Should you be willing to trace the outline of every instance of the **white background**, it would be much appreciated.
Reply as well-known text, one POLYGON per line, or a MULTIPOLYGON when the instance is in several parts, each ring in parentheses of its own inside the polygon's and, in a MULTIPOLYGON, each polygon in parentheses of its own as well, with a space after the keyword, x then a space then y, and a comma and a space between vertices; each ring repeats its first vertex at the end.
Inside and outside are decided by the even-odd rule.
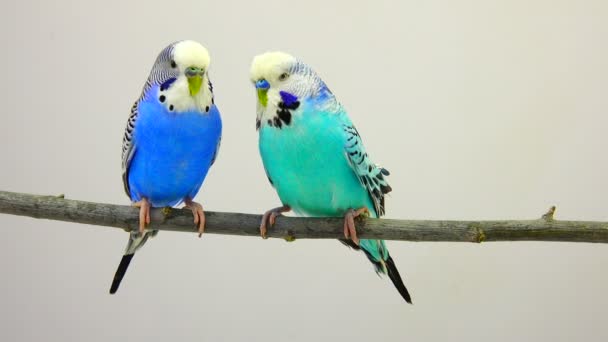
MULTIPOLYGON (((212 53, 211 77, 225 127, 220 155, 197 198, 207 210, 259 213, 280 204, 264 173, 258 153, 255 126, 255 93, 247 75, 253 55, 273 49, 285 50, 313 66, 349 111, 374 161, 390 169, 393 191, 387 201, 388 218, 437 219, 528 219, 540 217, 550 205, 557 205, 557 219, 608 221, 606 136, 608 125, 608 1, 397 1, 393 2, 263 1, 126 2, 105 0, 93 3, 62 1, 4 3, 0 15, 1 65, 0 189, 41 194, 63 194, 72 199, 128 204, 121 182, 120 154, 121 140, 129 110, 138 95, 158 52, 173 40, 192 39, 202 42, 212 53)), ((378 279, 365 257, 347 249, 334 240, 285 242, 252 238, 162 232, 136 255, 117 296, 106 293, 128 236, 119 230, 1 215, 0 220, 0 340, 93 341, 489 341, 606 341, 608 296, 608 245, 518 242, 473 244, 388 242, 390 250, 416 304, 406 306, 388 279, 378 279)))

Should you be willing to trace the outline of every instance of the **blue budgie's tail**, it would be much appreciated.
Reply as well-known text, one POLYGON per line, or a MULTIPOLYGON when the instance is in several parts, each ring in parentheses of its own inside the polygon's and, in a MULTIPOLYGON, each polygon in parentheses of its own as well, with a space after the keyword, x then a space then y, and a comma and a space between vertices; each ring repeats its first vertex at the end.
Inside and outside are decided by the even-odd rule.
POLYGON ((153 237, 159 232, 155 230, 143 233, 143 236, 139 234, 137 230, 133 230, 135 231, 131 231, 128 243, 126 249, 125 253, 122 258, 114 276, 109 293, 112 294, 116 293, 134 255, 137 250, 143 246, 149 237, 153 237))
POLYGON ((373 265, 374 265, 376 273, 388 275, 394 285, 406 302, 412 304, 411 297, 400 275, 392 258, 389 253, 383 240, 360 240, 360 245, 358 246, 350 240, 339 240, 344 244, 356 250, 362 250, 373 265))
POLYGON ((124 276, 125 275, 129 265, 134 255, 135 254, 125 254, 122 258, 114 276, 109 293, 112 294, 116 293, 124 276))

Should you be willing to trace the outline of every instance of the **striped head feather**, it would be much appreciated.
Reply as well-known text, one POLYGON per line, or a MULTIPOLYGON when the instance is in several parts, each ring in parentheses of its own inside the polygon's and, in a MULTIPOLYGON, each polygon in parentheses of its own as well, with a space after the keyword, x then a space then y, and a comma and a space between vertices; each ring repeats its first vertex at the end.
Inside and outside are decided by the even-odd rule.
POLYGON ((325 84, 313 69, 300 60, 287 53, 276 51, 262 54, 254 57, 250 71, 250 76, 257 93, 257 124, 272 121, 286 108, 296 110, 292 104, 311 99, 320 101, 330 109, 337 109, 339 105, 325 84))
POLYGON ((208 111, 213 102, 212 88, 208 74, 208 70, 210 63, 210 57, 207 49, 197 42, 189 40, 183 40, 171 44, 160 52, 153 66, 140 97, 139 101, 153 97, 170 111, 179 112, 194 110, 204 112, 208 111))

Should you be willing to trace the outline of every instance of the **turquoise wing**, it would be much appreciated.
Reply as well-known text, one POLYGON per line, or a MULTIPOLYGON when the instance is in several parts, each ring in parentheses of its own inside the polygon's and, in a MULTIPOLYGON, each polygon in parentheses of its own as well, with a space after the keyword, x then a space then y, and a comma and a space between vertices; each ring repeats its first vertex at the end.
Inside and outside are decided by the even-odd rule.
MULTIPOLYGON (((346 156, 353 171, 357 176, 361 184, 367 191, 374 205, 374 216, 377 217, 383 216, 385 211, 384 204, 384 196, 392 190, 386 179, 389 174, 388 170, 373 163, 366 152, 360 135, 352 123, 346 117, 343 128, 345 135, 345 150, 346 156)), ((373 240, 363 239, 358 246, 347 240, 339 240, 343 243, 355 249, 361 249, 374 266, 377 273, 387 274, 406 302, 411 303, 411 297, 383 240, 373 240)))
POLYGON ((353 124, 349 122, 344 124, 343 129, 345 133, 345 151, 347 159, 353 171, 357 176, 362 185, 367 191, 374 205, 375 217, 383 216, 385 212, 384 205, 384 195, 393 190, 388 183, 386 177, 390 175, 389 171, 373 163, 365 150, 361 137, 353 124))

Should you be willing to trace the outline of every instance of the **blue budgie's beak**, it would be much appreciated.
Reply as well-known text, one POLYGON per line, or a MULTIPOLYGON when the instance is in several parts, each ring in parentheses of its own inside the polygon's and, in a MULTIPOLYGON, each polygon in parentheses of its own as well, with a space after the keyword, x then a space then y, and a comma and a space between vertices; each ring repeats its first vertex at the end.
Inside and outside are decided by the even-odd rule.
POLYGON ((268 81, 264 79, 259 79, 261 80, 256 81, 255 86, 256 86, 258 98, 260 102, 261 105, 265 107, 267 106, 268 99, 268 95, 267 94, 270 87, 270 85, 268 81))

